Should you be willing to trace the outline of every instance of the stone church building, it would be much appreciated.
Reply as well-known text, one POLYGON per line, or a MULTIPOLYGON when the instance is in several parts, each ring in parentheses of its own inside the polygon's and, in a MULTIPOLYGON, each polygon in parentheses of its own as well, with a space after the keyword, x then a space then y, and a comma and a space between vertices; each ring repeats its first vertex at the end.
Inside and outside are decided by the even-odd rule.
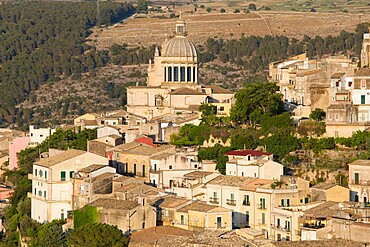
POLYGON ((147 118, 149 120, 153 118, 167 114, 180 114, 184 112, 194 111, 197 107, 203 103, 231 103, 234 95, 233 92, 214 85, 208 86, 203 86, 199 84, 198 52, 195 46, 187 37, 186 26, 185 22, 180 20, 176 25, 176 30, 173 38, 163 43, 161 49, 156 48, 154 58, 154 62, 149 61, 147 86, 132 86, 127 89, 127 111, 147 118))

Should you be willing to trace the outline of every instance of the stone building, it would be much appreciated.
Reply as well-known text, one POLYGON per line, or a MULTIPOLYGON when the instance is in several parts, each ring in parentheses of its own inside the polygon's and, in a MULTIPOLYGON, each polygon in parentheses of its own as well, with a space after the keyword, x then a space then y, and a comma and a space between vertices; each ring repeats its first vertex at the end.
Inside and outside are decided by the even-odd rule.
POLYGON ((361 53, 361 67, 370 67, 370 26, 369 29, 369 33, 364 34, 363 39, 363 43, 361 53))
POLYGON ((324 183, 326 182, 317 184, 310 188, 311 192, 311 200, 312 202, 321 201, 331 201, 338 202, 349 201, 349 197, 350 193, 348 188, 332 183, 324 183))
POLYGON ((99 222, 117 226, 124 234, 128 235, 135 231, 156 226, 156 210, 152 205, 146 204, 142 202, 126 200, 120 200, 104 198, 105 199, 99 199, 88 205, 92 206, 97 207, 99 215, 99 222))
POLYGON ((147 86, 135 86, 127 88, 127 111, 145 117, 149 120, 155 117, 168 114, 178 114, 184 112, 192 112, 192 106, 198 106, 204 103, 227 103, 231 104, 233 97, 233 93, 228 90, 220 88, 216 86, 202 86, 199 84, 198 59, 198 53, 195 45, 185 36, 187 35, 185 22, 179 21, 176 25, 176 31, 173 38, 163 43, 160 51, 157 47, 155 51, 154 62, 149 61, 147 86))
POLYGON ((351 201, 360 202, 364 203, 365 204, 369 203, 370 189, 370 161, 368 160, 357 160, 349 164, 349 176, 348 183, 350 191, 350 197, 351 201))

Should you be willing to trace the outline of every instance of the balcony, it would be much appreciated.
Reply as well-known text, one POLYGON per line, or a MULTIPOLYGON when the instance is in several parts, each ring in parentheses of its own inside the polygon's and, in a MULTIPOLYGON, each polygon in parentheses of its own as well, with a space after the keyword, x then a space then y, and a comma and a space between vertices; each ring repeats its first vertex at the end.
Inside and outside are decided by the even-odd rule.
POLYGON ((287 232, 289 232, 292 230, 288 227, 283 227, 279 225, 272 225, 271 228, 275 230, 287 232))
POLYGON ((44 177, 36 176, 33 174, 28 174, 28 179, 33 180, 41 181, 46 182, 48 182, 48 179, 44 177))
POLYGON ((326 225, 324 224, 315 224, 307 223, 303 223, 303 228, 316 229, 320 229, 326 227, 326 225))
POLYGON ((265 204, 257 204, 257 209, 266 210, 267 209, 265 204))
POLYGON ((215 204, 219 204, 219 198, 215 198, 211 197, 209 199, 209 203, 215 204))
POLYGON ((232 199, 226 199, 226 204, 228 205, 235 206, 236 204, 236 200, 232 199))
POLYGON ((250 201, 243 200, 242 203, 242 205, 246 206, 250 206, 250 201))

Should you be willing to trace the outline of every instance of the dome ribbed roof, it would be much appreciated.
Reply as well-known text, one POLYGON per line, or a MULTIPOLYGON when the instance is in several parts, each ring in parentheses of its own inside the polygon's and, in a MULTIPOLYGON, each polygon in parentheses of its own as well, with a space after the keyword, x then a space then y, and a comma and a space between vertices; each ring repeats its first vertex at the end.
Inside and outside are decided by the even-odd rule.
POLYGON ((170 57, 181 57, 190 58, 195 60, 197 57, 197 51, 195 45, 189 40, 184 36, 180 35, 176 36, 169 41, 165 48, 164 52, 161 56, 170 57))

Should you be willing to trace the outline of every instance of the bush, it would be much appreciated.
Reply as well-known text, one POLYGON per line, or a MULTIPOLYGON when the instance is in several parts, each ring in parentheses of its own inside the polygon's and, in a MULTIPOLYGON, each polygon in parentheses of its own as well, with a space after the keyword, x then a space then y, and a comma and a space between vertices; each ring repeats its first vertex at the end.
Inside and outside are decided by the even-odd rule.
POLYGON ((221 8, 220 11, 221 13, 225 13, 227 11, 223 8, 221 8))
POLYGON ((81 209, 80 210, 76 210, 73 212, 74 216, 74 227, 76 228, 84 226, 84 225, 98 222, 98 211, 96 207, 86 205, 88 206, 85 206, 81 209))
POLYGON ((212 11, 213 10, 209 7, 207 7, 206 10, 208 13, 212 11))
POLYGON ((248 9, 254 11, 258 10, 257 9, 256 5, 252 3, 248 5, 248 9))
POLYGON ((234 9, 234 12, 232 13, 240 13, 240 10, 238 9, 234 9))

